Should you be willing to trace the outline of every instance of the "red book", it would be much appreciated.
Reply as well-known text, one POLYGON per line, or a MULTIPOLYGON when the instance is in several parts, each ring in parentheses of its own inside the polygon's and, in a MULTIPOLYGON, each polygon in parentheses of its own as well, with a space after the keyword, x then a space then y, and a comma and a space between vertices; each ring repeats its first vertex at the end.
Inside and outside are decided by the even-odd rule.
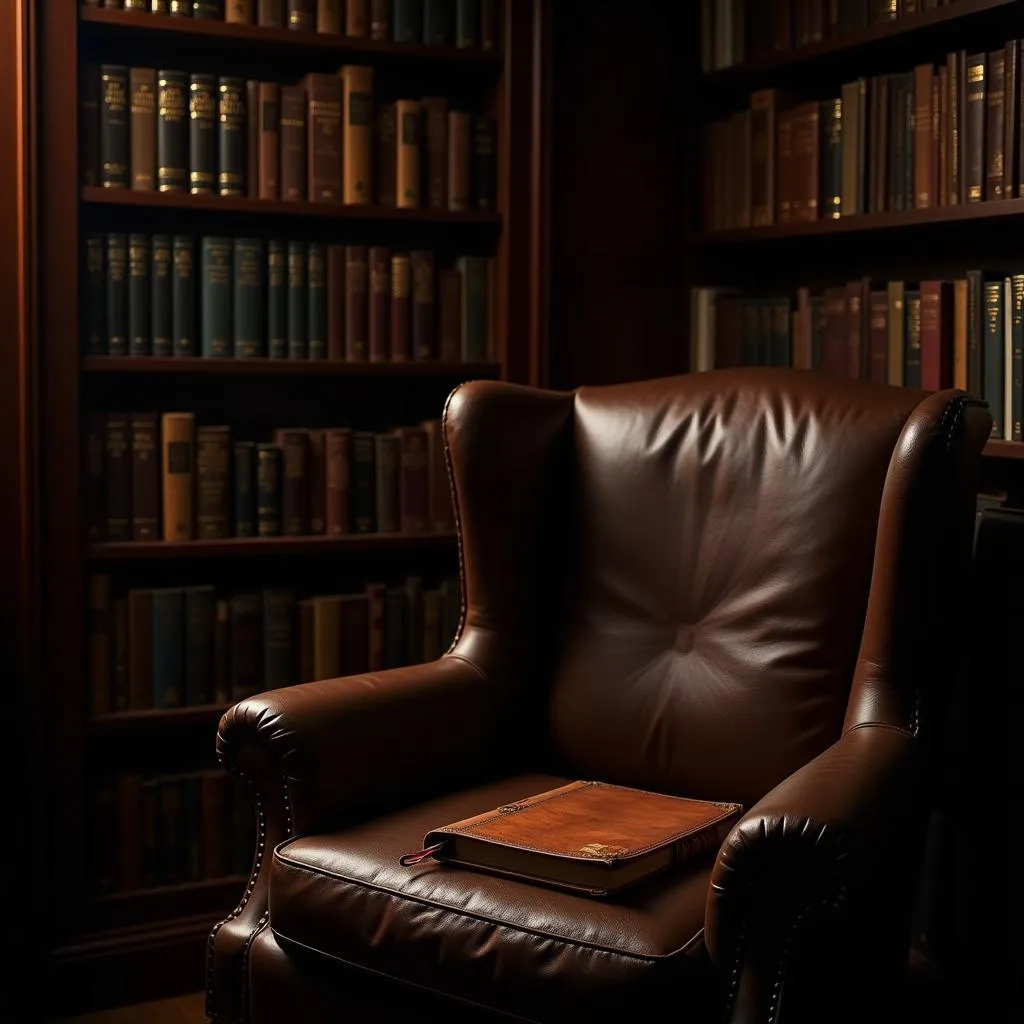
POLYGON ((952 386, 952 300, 950 283, 941 281, 923 281, 920 286, 921 296, 921 387, 926 390, 941 390, 952 386))
POLYGON ((325 531, 330 536, 347 535, 350 531, 350 485, 351 431, 347 428, 334 428, 324 431, 325 485, 325 531))
POLYGON ((399 489, 400 527, 402 533, 421 533, 429 530, 431 517, 430 500, 430 487, 427 431, 421 426, 399 427, 395 432, 400 440, 399 489))

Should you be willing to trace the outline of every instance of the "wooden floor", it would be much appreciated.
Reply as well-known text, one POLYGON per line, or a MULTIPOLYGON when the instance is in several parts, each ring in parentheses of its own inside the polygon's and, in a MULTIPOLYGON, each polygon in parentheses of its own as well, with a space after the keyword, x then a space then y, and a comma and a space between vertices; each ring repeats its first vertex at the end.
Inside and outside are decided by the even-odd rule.
POLYGON ((204 1008, 204 998, 202 992, 191 995, 142 1004, 65 1019, 57 1024, 207 1024, 204 1008))

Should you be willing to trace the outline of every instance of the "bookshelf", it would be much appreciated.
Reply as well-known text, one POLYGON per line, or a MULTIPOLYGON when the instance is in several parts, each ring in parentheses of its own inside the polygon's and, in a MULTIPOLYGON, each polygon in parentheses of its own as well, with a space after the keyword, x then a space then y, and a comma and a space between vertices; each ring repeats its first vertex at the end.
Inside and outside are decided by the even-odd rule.
MULTIPOLYGON (((438 418, 448 392, 462 381, 481 378, 537 383, 541 358, 539 196, 543 178, 534 93, 539 47, 536 3, 495 2, 493 45, 434 44, 150 14, 58 0, 41 0, 34 21, 39 53, 38 153, 39 407, 39 606, 46 609, 39 643, 40 701, 46 701, 47 790, 54 794, 44 857, 49 888, 44 904, 52 1013, 66 1014, 202 988, 208 929, 233 908, 248 882, 245 849, 226 849, 214 876, 196 861, 208 822, 207 790, 229 810, 249 799, 215 781, 215 725, 238 694, 183 694, 179 705, 118 706, 116 688, 127 666, 114 605, 142 592, 199 589, 228 605, 249 593, 291 591, 296 603, 291 626, 293 648, 300 644, 299 604, 320 595, 359 595, 374 584, 376 599, 422 601, 429 590, 442 645, 457 566, 456 534, 433 516, 414 530, 357 532, 354 517, 341 532, 286 532, 284 522, 268 536, 242 536, 233 506, 213 537, 201 537, 196 481, 189 539, 163 540, 166 511, 161 497, 157 528, 136 539, 90 521, 90 454, 96 417, 105 417, 103 467, 110 469, 110 419, 154 414, 161 432, 164 413, 191 412, 198 427, 228 426, 234 461, 236 441, 269 446, 280 428, 343 429, 376 436, 438 418), (373 68, 374 119, 388 102, 434 96, 493 125, 490 157, 471 137, 469 204, 460 210, 431 202, 426 138, 421 149, 422 202, 416 208, 398 208, 374 176, 372 201, 357 205, 258 194, 223 195, 104 186, 86 175, 91 67, 165 68, 293 87, 308 74, 332 75, 348 64, 373 68), (204 317, 213 306, 203 288, 203 240, 258 240, 267 259, 274 239, 330 255, 331 247, 349 247, 318 308, 338 329, 332 351, 274 354, 270 351, 269 272, 248 299, 262 308, 259 355, 203 354, 204 317), (99 345, 89 345, 100 280, 109 314, 112 234, 146 237, 151 259, 158 235, 194 240, 195 346, 168 354, 154 354, 155 327, 145 352, 112 348, 109 318, 99 345), (388 263, 385 343, 370 351, 349 345, 351 292, 330 312, 331 288, 360 278, 350 267, 350 251, 375 247, 391 255, 431 253, 430 326, 395 327, 397 267, 388 263), (441 351, 441 274, 461 274, 458 315, 464 343, 470 315, 485 328, 484 350, 441 351), (96 578, 110 586, 113 701, 96 705, 94 647, 96 578), (465 311, 467 258, 486 262, 483 313, 465 311), (188 845, 182 860, 150 833, 173 819, 188 845), (141 848, 126 854, 122 809, 137 806, 141 848), (90 277, 89 239, 103 247, 103 278, 90 277), (431 341, 417 351, 412 332, 431 341)), ((252 846, 252 834, 232 819, 224 842, 252 846)), ((267 161, 246 142, 245 176, 267 161)), ((376 322, 370 285, 354 298, 376 322)), ((371 162, 375 176, 386 163, 375 136, 371 162)), ((231 296, 236 347, 242 302, 231 296)), ((135 128, 130 93, 124 110, 130 139, 135 128)), ((433 493, 448 483, 428 467, 433 493)), ((303 655, 294 648, 290 658, 300 680, 303 655)), ((408 642, 415 661, 423 629, 425 625, 408 642)), ((241 485, 229 478, 231 502, 241 485)), ((396 658, 396 648, 369 657, 396 658)))

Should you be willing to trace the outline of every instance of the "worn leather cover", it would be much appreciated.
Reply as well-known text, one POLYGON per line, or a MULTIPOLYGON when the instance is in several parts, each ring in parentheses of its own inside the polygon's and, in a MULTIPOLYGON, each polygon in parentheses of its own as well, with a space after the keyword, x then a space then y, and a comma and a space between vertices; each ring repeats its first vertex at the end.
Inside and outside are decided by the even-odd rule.
MULTIPOLYGON (((741 805, 688 799, 591 781, 577 781, 431 831, 425 838, 423 856, 598 895, 608 895, 667 868, 682 865, 710 849, 717 850, 742 811, 741 805)), ((415 862, 415 857, 402 859, 407 863, 415 862)))

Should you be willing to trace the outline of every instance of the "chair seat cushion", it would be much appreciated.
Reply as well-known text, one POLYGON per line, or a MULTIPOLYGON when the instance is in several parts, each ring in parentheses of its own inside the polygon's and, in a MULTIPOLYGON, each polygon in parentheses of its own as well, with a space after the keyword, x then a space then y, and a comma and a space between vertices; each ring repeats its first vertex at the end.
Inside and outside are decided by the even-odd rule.
POLYGON ((429 861, 410 868, 399 865, 401 855, 416 851, 430 829, 560 785, 570 780, 544 775, 522 775, 453 794, 332 834, 298 838, 281 844, 275 851, 270 884, 270 925, 284 947, 308 950, 407 982, 533 1020, 566 1019, 607 1019, 671 993, 677 1021, 702 1021, 716 1002, 713 973, 703 945, 704 911, 712 858, 689 869, 660 875, 610 900, 591 898, 429 861))

